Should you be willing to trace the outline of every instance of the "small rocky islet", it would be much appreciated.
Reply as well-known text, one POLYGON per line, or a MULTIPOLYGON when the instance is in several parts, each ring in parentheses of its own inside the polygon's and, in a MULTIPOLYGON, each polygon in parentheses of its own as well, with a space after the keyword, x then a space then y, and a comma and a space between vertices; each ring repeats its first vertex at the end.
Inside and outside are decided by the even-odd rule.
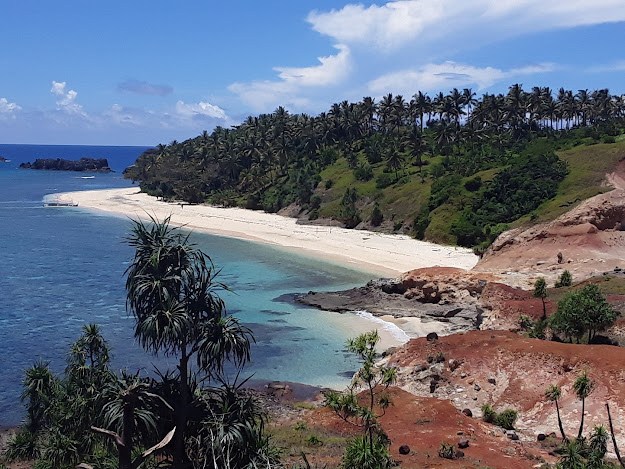
POLYGON ((50 170, 72 171, 83 172, 91 172, 108 173, 113 171, 109 166, 108 160, 105 158, 90 158, 84 157, 77 160, 69 160, 58 158, 36 159, 33 163, 29 162, 20 164, 19 169, 50 170))

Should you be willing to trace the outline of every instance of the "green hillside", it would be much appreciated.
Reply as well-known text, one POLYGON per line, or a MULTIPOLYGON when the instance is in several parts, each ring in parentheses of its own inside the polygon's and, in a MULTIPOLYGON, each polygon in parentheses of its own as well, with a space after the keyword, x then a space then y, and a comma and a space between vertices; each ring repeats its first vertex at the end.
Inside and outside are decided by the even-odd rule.
POLYGON ((560 89, 556 96, 549 88, 534 87, 528 92, 513 84, 506 95, 484 95, 479 101, 469 89, 429 97, 419 91, 410 101, 388 94, 378 103, 368 97, 357 103, 342 102, 316 117, 291 114, 280 106, 274 113, 248 118, 244 123, 230 129, 220 128, 183 142, 174 142, 143 153, 125 176, 141 182, 141 189, 155 196, 195 203, 211 203, 277 212, 288 207, 290 213, 312 223, 335 219, 347 227, 407 233, 435 242, 467 246, 482 250, 503 230, 525 222, 553 218, 577 202, 605 190, 601 185, 606 173, 614 168, 625 148, 621 136, 625 127, 625 105, 621 96, 613 96, 606 90, 574 92, 560 89))

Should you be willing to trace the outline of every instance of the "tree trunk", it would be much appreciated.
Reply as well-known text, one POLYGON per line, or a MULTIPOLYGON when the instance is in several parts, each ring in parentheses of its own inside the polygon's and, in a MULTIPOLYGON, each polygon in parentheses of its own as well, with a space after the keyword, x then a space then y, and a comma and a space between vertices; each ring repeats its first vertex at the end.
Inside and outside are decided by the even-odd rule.
POLYGON ((582 408, 581 421, 577 439, 579 439, 578 440, 582 438, 583 428, 584 421, 585 403, 585 399, 582 399, 582 408))
POLYGON ((188 358, 185 344, 182 348, 182 354, 179 362, 180 382, 180 400, 176 406, 174 419, 177 430, 175 434, 174 445, 174 469, 182 469, 186 467, 186 462, 185 439, 187 420, 187 411, 189 400, 188 377, 188 358))
POLYGON ((617 444, 614 432, 613 427, 610 411, 608 402, 607 404, 606 402, 606 407, 608 415, 609 421, 609 425, 613 444, 616 456, 621 466, 621 467, 625 468, 625 463, 623 463, 617 444))
POLYGON ((557 398, 555 401, 556 405, 558 421, 559 428, 563 439, 564 441, 568 441, 568 440, 565 434, 563 427, 559 410, 559 406, 557 398))

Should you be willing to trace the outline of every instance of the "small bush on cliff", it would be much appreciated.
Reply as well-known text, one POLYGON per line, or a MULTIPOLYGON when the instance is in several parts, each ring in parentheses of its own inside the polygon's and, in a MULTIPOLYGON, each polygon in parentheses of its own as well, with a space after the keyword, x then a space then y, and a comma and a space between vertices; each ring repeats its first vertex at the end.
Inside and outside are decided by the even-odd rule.
POLYGON ((555 284, 555 288, 567 287, 572 285, 572 274, 567 270, 565 270, 559 277, 555 284))
POLYGON ((374 405, 384 412, 391 402, 385 391, 396 379, 396 371, 392 368, 376 365, 377 356, 375 347, 380 339, 376 330, 361 335, 354 339, 349 340, 347 346, 349 351, 358 355, 364 363, 353 379, 348 391, 341 393, 333 391, 327 392, 325 396, 325 405, 334 410, 337 415, 346 422, 364 429, 364 435, 353 440, 349 443, 343 461, 343 468, 348 469, 382 469, 390 467, 391 459, 388 449, 390 443, 378 423, 379 416, 375 412, 374 405), (360 405, 357 394, 358 390, 363 390, 367 395, 368 405, 360 405))
POLYGON ((482 417, 484 421, 488 423, 492 423, 505 429, 510 430, 514 429, 514 424, 518 416, 517 411, 511 409, 507 409, 500 413, 497 413, 489 404, 484 404, 481 409, 482 409, 482 417))

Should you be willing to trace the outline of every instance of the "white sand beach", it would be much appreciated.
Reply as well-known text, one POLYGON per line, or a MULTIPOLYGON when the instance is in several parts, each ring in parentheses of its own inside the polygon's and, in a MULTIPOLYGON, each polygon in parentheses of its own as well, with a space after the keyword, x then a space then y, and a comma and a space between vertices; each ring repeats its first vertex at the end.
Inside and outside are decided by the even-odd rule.
POLYGON ((324 226, 298 224, 296 219, 262 212, 237 208, 226 208, 203 205, 181 205, 162 201, 140 192, 138 188, 124 188, 56 194, 55 199, 61 202, 75 202, 81 208, 91 209, 132 218, 148 219, 150 215, 161 220, 171 215, 171 223, 194 231, 242 239, 269 244, 298 252, 309 257, 327 260, 373 273, 382 276, 393 276, 417 268, 433 266, 445 266, 471 269, 479 259, 468 249, 446 246, 420 241, 404 235, 394 235, 324 226))
MULTIPOLYGON (((226 208, 203 205, 182 205, 162 201, 140 192, 137 187, 132 188, 99 190, 56 194, 51 198, 60 203, 78 203, 78 208, 103 212, 113 215, 146 220, 151 216, 161 220, 171 216, 171 223, 194 231, 270 244, 285 249, 313 258, 317 258, 369 272, 374 276, 392 277, 416 268, 435 266, 445 266, 471 269, 479 259, 468 249, 446 246, 420 241, 404 235, 393 235, 334 227, 298 224, 296 219, 268 213, 237 208, 226 208)), ((419 318, 367 317, 361 315, 351 327, 355 330, 369 330, 382 322, 386 324, 378 328, 381 336, 380 349, 403 344, 412 337, 419 337, 433 331, 444 334, 447 326, 438 322, 423 323, 419 318)))

